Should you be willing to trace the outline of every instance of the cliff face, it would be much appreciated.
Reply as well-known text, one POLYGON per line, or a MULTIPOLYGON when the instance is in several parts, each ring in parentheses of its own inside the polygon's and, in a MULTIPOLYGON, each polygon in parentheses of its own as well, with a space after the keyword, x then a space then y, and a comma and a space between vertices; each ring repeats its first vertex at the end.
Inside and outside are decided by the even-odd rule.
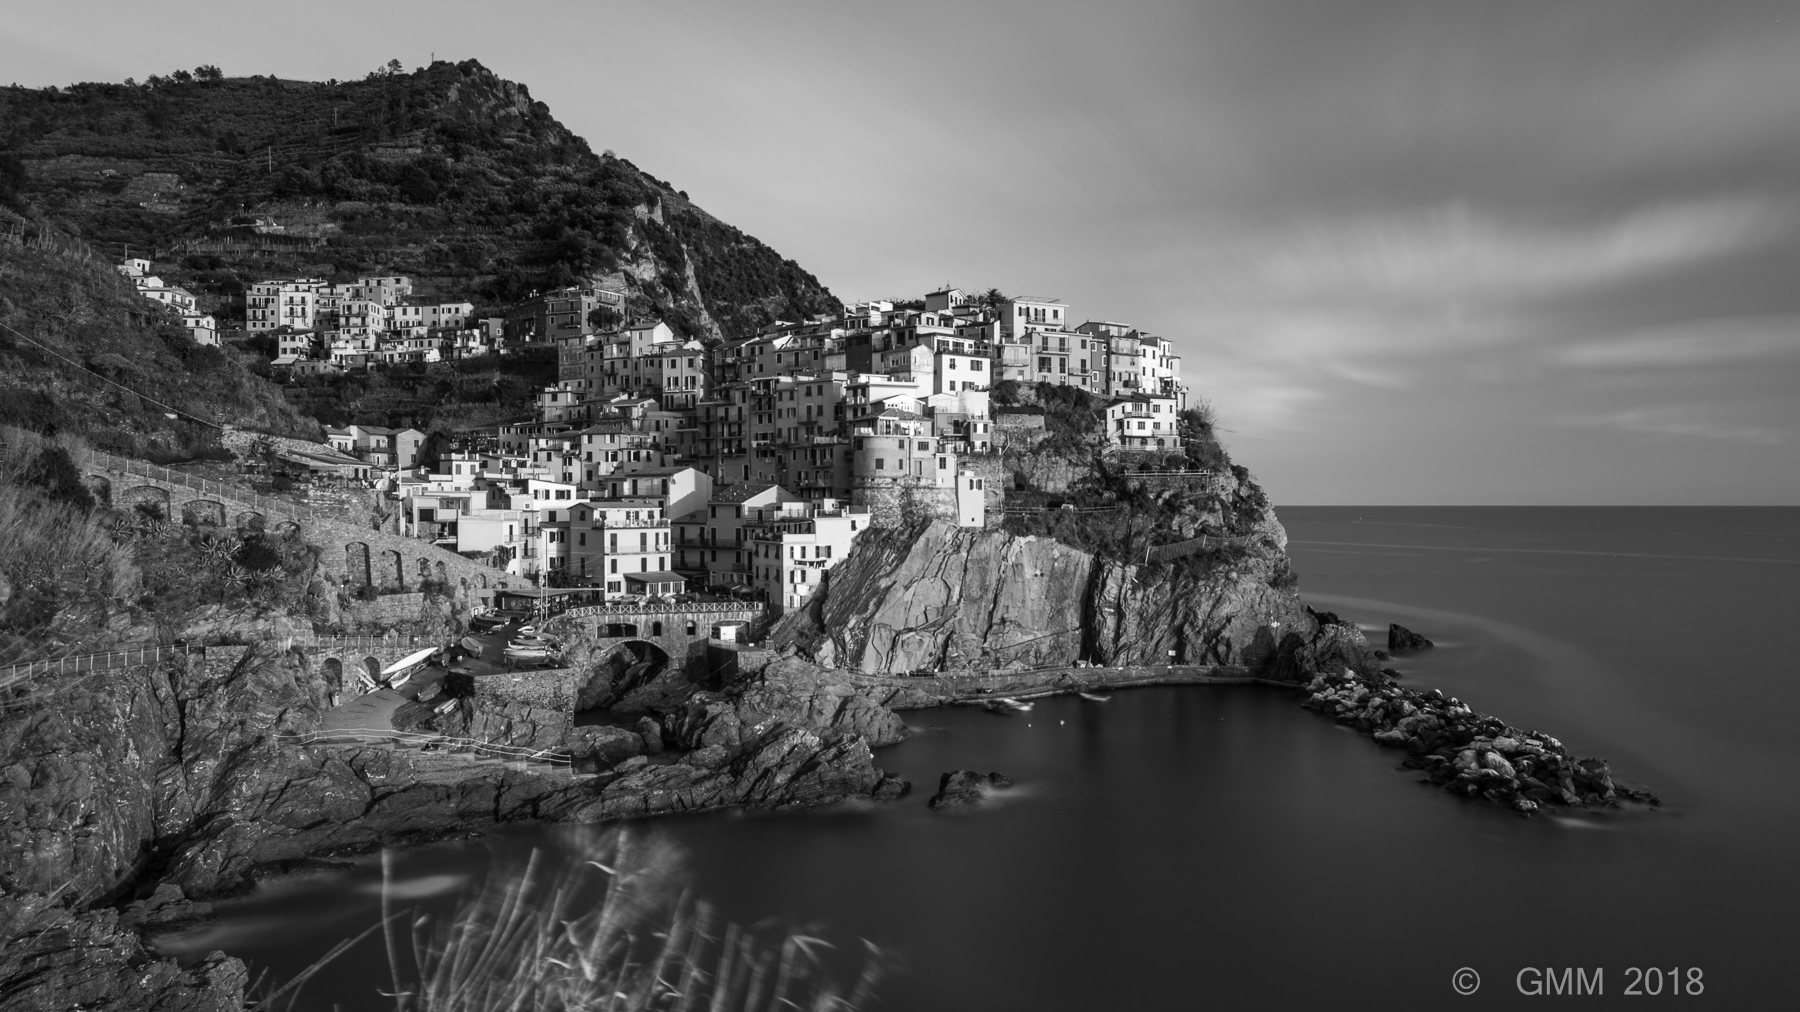
POLYGON ((1170 662, 1260 667, 1273 661, 1281 631, 1310 639, 1317 627, 1292 589, 1286 586, 1285 534, 1270 513, 1257 543, 1220 553, 1153 565, 1132 565, 1101 558, 1046 537, 959 529, 941 521, 913 530, 870 532, 844 563, 832 571, 809 609, 786 616, 771 636, 772 646, 793 648, 818 663, 879 675, 926 669, 1029 667, 1073 664, 1080 660, 1111 666, 1170 662))

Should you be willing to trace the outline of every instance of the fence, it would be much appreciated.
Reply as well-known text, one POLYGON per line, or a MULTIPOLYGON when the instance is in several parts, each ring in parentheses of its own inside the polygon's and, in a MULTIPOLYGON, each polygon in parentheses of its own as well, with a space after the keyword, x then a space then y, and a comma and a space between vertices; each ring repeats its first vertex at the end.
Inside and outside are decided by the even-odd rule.
POLYGON ((44 674, 74 675, 157 662, 184 654, 187 648, 183 646, 160 645, 156 646, 143 646, 104 652, 74 655, 16 663, 0 668, 0 685, 6 685, 18 680, 44 674))
POLYGON ((94 465, 112 472, 191 489, 220 499, 249 507, 266 516, 298 521, 311 518, 311 511, 290 501, 270 498, 235 485, 207 480, 135 459, 118 456, 95 449, 91 454, 94 465))
POLYGON ((1146 548, 1145 561, 1146 564, 1166 561, 1191 555, 1214 548, 1252 543, 1265 535, 1261 533, 1227 537, 1206 535, 1197 538, 1165 545, 1146 548))
MULTIPOLYGON (((145 664, 185 655, 191 649, 184 645, 144 645, 117 650, 73 655, 0 665, 0 688, 20 680, 46 674, 78 675, 145 664)), ((417 637, 338 636, 334 637, 300 634, 279 638, 279 649, 284 651, 294 646, 303 646, 322 652, 373 651, 418 648, 417 637)))
POLYGON ((549 765, 568 766, 572 764, 572 756, 549 749, 534 749, 466 738, 390 729, 345 728, 341 729, 276 734, 276 739, 302 745, 350 743, 332 740, 347 738, 355 742, 389 741, 404 745, 436 745, 454 752, 468 751, 501 759, 544 763, 549 765))

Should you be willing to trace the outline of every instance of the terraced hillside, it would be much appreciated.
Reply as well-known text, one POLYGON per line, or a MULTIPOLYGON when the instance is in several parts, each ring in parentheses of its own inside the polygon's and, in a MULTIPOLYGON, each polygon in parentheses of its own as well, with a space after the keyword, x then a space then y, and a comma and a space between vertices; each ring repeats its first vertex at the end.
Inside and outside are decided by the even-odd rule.
POLYGON ((0 90, 0 171, 20 211, 66 222, 108 256, 150 254, 159 273, 196 291, 204 308, 230 320, 244 283, 267 275, 407 273, 428 293, 471 295, 492 306, 583 276, 622 275, 637 313, 659 315, 690 336, 740 336, 771 320, 834 310, 839 303, 810 273, 693 204, 680 191, 609 152, 597 154, 519 84, 504 80, 472 60, 350 82, 305 82, 256 77, 0 90))

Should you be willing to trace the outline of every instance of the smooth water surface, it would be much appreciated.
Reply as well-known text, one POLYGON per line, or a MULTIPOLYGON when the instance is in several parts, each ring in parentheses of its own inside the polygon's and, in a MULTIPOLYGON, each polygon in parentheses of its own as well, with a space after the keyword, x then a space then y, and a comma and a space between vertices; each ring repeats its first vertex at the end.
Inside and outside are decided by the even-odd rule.
MULTIPOLYGON (((960 707, 907 713, 916 737, 876 756, 918 788, 896 805, 792 815, 717 815, 655 822, 685 848, 698 890, 744 924, 774 917, 813 927, 848 949, 867 939, 899 953, 905 965, 883 985, 881 1008, 913 1010, 1195 1008, 1476 1008, 1525 1003, 1514 982, 1521 967, 1605 967, 1605 995, 1582 1007, 1627 1003, 1628 967, 1701 968, 1704 992, 1656 999, 1725 1008, 1789 1007, 1799 878, 1791 854, 1800 819, 1800 693, 1788 631, 1800 609, 1800 509, 1297 508, 1281 510, 1306 601, 1367 625, 1376 639, 1396 620, 1440 642, 1439 649, 1397 661, 1407 684, 1440 688, 1514 724, 1560 737, 1577 754, 1609 757, 1616 778, 1663 794, 1664 807, 1528 819, 1424 785, 1397 765, 1401 755, 1300 708, 1295 694, 1249 686, 1123 691, 1104 704, 1059 697, 1011 718, 960 707), (956 768, 1005 771, 1019 786, 981 811, 933 813, 924 806, 941 772, 956 768), (1450 977, 1465 965, 1481 973, 1481 990, 1459 998, 1450 977)), ((368 873, 295 883, 229 909, 210 943, 288 971, 375 918, 368 873)), ((416 851, 401 862, 415 892, 447 894, 487 866, 490 851, 518 852, 557 834, 537 827, 497 834, 481 846, 416 851)), ((392 1007, 377 996, 378 941, 308 993, 352 1007, 392 1007)))

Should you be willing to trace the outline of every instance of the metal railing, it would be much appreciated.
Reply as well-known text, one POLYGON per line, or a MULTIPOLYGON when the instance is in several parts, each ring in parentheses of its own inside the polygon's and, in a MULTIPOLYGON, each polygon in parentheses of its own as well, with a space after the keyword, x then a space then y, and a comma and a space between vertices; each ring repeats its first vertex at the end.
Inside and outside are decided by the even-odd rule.
POLYGON ((159 662, 164 659, 182 655, 188 649, 184 646, 160 645, 143 645, 115 650, 66 656, 14 663, 0 668, 0 685, 43 674, 74 675, 159 662))
POLYGON ((608 616, 654 615, 659 616, 688 613, 752 613, 758 617, 765 611, 761 603, 707 602, 693 602, 685 604, 660 604, 656 605, 624 603, 580 606, 570 608, 562 612, 560 616, 574 618, 608 616))
POLYGON ((1145 563, 1161 562, 1194 554, 1214 548, 1247 544, 1266 536, 1260 532, 1255 534, 1236 536, 1218 536, 1204 535, 1197 538, 1165 545, 1146 548, 1145 563))
POLYGON ((191 489, 217 498, 221 501, 247 506, 264 515, 296 520, 309 519, 313 514, 310 509, 290 501, 270 498, 242 487, 204 479, 139 460, 118 456, 95 449, 90 454, 95 465, 109 471, 191 489))

